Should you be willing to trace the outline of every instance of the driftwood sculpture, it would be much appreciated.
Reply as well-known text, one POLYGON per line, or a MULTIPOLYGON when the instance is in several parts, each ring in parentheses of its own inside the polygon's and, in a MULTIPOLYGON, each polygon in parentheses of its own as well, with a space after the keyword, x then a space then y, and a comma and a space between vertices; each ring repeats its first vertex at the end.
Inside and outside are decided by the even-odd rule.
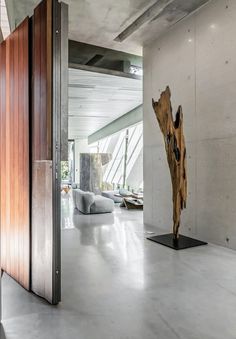
POLYGON ((182 209, 186 208, 187 190, 186 163, 186 152, 185 141, 183 131, 183 118, 182 107, 179 106, 176 114, 175 121, 173 119, 171 101, 170 102, 171 93, 168 86, 165 91, 161 93, 161 96, 158 102, 153 101, 153 107, 162 133, 163 133, 168 163, 170 171, 172 184, 173 214, 173 235, 176 241, 179 237, 180 217, 182 209))

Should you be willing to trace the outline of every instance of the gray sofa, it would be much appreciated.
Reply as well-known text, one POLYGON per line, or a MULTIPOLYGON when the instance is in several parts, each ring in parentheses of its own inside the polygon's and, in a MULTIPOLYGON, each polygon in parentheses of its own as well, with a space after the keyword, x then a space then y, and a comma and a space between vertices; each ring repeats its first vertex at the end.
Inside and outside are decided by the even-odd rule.
POLYGON ((110 191, 102 191, 102 196, 104 196, 104 197, 112 199, 115 203, 122 203, 123 199, 123 197, 121 196, 116 196, 117 193, 117 195, 119 194, 119 190, 112 191, 112 190, 110 191))
POLYGON ((73 189, 72 192, 73 199, 74 205, 78 210, 85 214, 92 214, 109 213, 113 212, 114 208, 114 201, 108 198, 98 195, 93 194, 95 193, 89 192, 85 192, 79 189, 73 189))
POLYGON ((130 197, 132 196, 132 192, 131 192, 126 189, 121 188, 121 189, 118 190, 102 191, 102 196, 112 199, 115 203, 121 203, 121 208, 123 205, 123 198, 126 197, 130 197))

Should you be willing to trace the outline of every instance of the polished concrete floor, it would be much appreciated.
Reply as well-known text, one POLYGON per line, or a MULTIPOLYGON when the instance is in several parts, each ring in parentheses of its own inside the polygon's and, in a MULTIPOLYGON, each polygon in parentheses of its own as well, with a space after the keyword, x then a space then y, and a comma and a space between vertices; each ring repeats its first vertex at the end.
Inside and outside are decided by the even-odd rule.
POLYGON ((3 278, 3 325, 1 338, 12 339, 175 339, 236 339, 236 252, 212 245, 176 252, 146 240, 147 232, 152 230, 143 228, 141 211, 127 211, 117 207, 114 214, 86 216, 75 212, 67 195, 62 199, 63 211, 62 252, 62 303, 56 307, 52 307, 42 300, 25 291, 5 274, 3 278))

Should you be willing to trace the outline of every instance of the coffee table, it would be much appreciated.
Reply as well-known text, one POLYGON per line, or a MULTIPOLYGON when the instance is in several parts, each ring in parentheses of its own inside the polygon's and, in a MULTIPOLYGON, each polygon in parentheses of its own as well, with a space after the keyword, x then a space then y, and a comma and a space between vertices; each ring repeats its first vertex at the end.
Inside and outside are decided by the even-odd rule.
POLYGON ((124 204, 127 209, 134 209, 143 210, 143 199, 139 199, 131 197, 125 197, 124 200, 124 204))

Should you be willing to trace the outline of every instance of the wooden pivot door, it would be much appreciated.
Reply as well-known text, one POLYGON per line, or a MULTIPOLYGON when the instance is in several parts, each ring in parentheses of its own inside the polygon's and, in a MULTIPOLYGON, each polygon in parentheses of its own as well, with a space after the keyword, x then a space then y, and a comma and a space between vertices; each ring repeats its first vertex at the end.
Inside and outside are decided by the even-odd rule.
POLYGON ((36 7, 32 20, 32 41, 33 45, 32 52, 32 88, 33 92, 32 109, 32 201, 31 209, 32 223, 32 291, 55 305, 61 300, 61 246, 60 239, 61 233, 60 198, 60 164, 63 151, 67 143, 67 127, 63 129, 63 123, 67 121, 68 53, 68 34, 67 30, 68 18, 68 9, 66 5, 55 0, 44 0, 36 7))
POLYGON ((25 288, 30 289, 30 176, 29 153, 29 42, 29 20, 27 17, 23 22, 0 46, 0 213, 1 235, 1 268, 25 288))
POLYGON ((25 288, 31 290, 51 303, 56 305, 61 299, 61 280, 60 209, 60 164, 63 154, 67 154, 66 150, 67 142, 67 94, 68 82, 67 78, 68 70, 68 9, 66 5, 55 0, 43 0, 35 10, 31 19, 27 18, 19 26, 0 46, 0 215, 1 237, 1 268, 25 288))

